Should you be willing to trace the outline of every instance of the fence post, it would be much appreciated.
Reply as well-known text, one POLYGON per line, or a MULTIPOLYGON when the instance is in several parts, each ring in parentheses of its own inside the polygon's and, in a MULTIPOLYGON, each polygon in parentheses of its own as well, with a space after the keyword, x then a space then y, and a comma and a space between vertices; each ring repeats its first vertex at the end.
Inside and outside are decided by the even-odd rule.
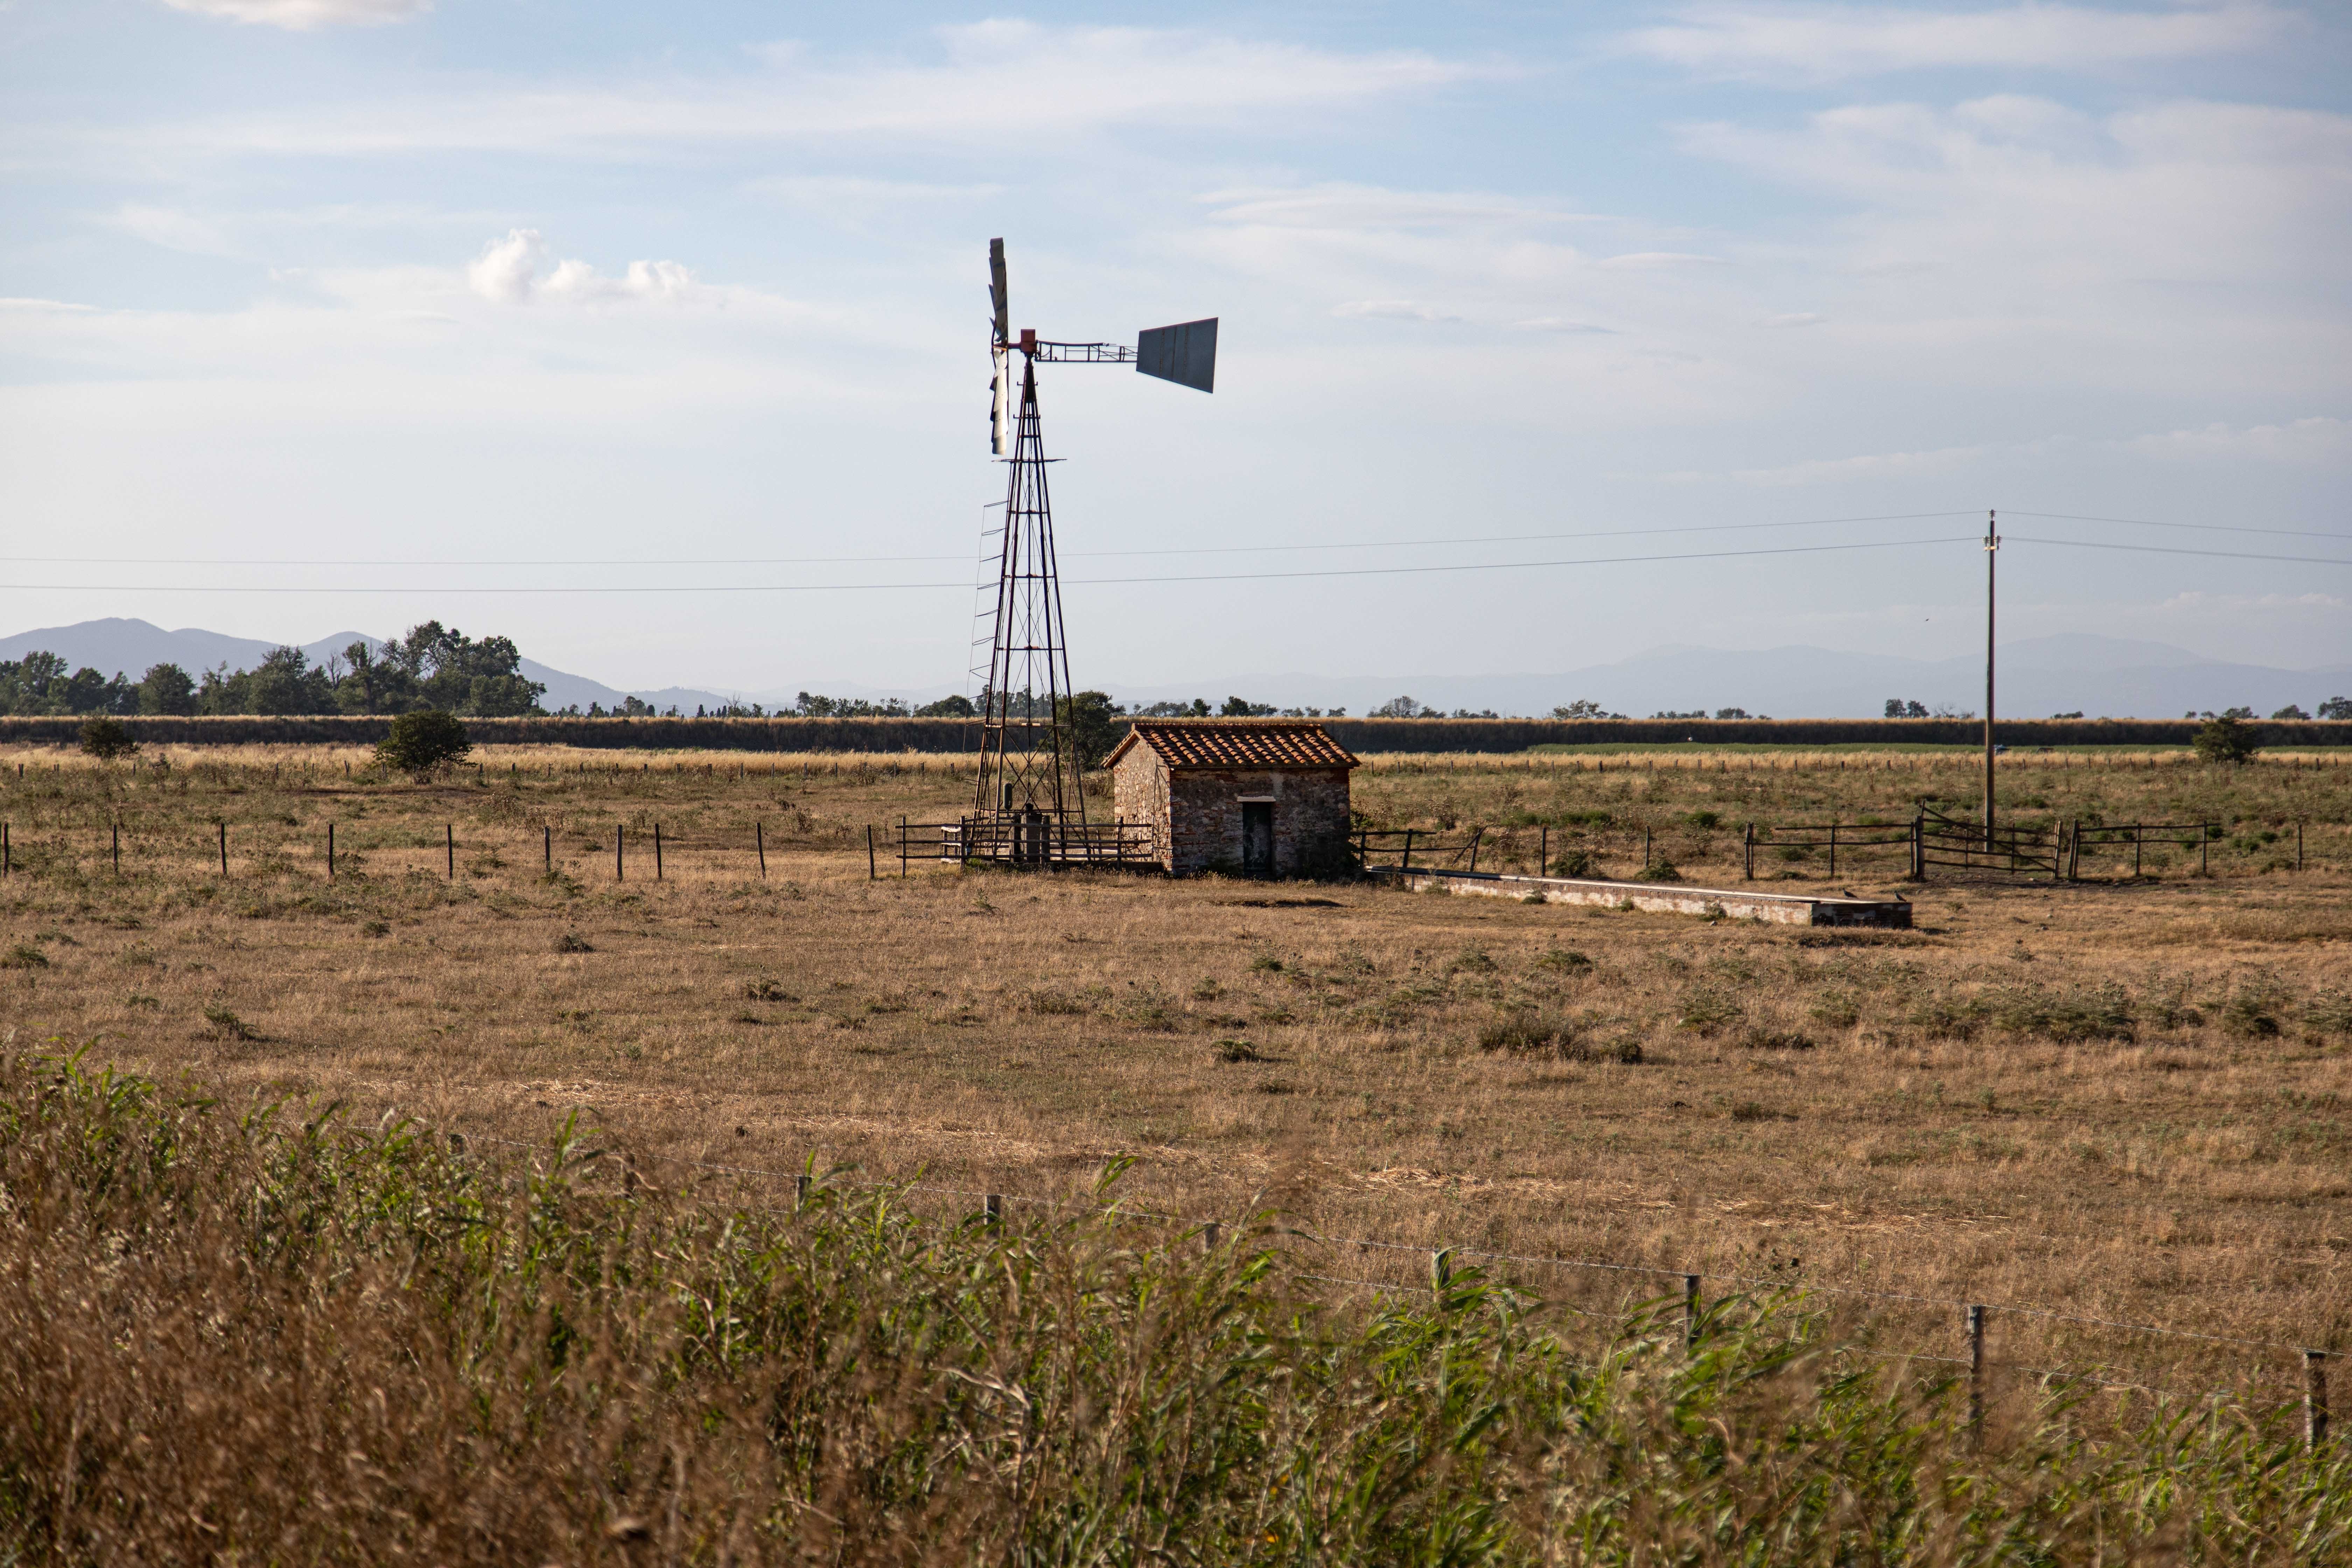
POLYGON ((326 849, 326 862, 328 877, 331 882, 335 879, 335 824, 331 820, 327 826, 326 849))
POLYGON ((615 870, 616 881, 625 880, 624 843, 625 828, 624 825, 616 825, 615 835, 615 870))
POLYGON ((1549 877, 1551 873, 1549 854, 1549 824, 1542 826, 1540 832, 1538 867, 1538 876, 1549 877))
POLYGON ((1475 873, 1479 849, 1483 837, 1483 826, 1475 831, 1472 846, 1470 847, 1470 857, 1468 868, 1472 873, 1475 873))
POLYGON ((1652 865, 1652 830, 1646 824, 1643 830, 1643 869, 1645 874, 1652 865))
POLYGON ((1926 869, 1924 831, 1924 813, 1916 813, 1912 828, 1912 880, 1924 881, 1926 869))
POLYGON ((656 821, 653 827, 655 854, 657 882, 663 879, 663 847, 660 826, 656 821))
POLYGON ((219 862, 222 874, 225 878, 228 871, 226 823, 225 818, 218 823, 219 862))
POLYGON ((763 825, 755 818, 755 845, 761 878, 764 880, 766 877, 766 871, 764 855, 764 846, 763 825))
POLYGON ((1701 1302, 1701 1275, 1686 1273, 1684 1277, 1684 1290, 1685 1340, 1686 1349, 1696 1345, 1698 1331, 1698 1322, 1701 1302))
POLYGON ((1745 826, 1743 836, 1744 877, 1747 880, 1754 880, 1754 860, 1755 829, 1752 822, 1745 826))
POLYGON ((543 842, 543 870, 551 876, 552 870, 551 849, 551 825, 542 824, 543 842))
POLYGON ((454 824, 445 824, 445 835, 446 857, 446 869, 448 879, 454 880, 454 824))
POLYGON ((2328 1352, 2308 1349, 2304 1352, 2306 1377, 2305 1399, 2305 1436, 2307 1448, 2315 1450, 2327 1440, 2329 1419, 2326 1363, 2328 1352))
POLYGON ((872 824, 866 826, 866 836, 869 862, 869 880, 878 879, 876 862, 876 854, 872 824))
POLYGON ((1838 825, 1832 822, 1829 829, 1829 855, 1828 876, 1831 880, 1835 880, 1838 841, 1838 825))
POLYGON ((1971 1444, 1981 1446, 1984 1405, 1984 1327, 1986 1310, 1982 1305, 1970 1305, 1967 1307, 1966 1321, 1969 1346, 1969 1426, 1971 1444))
POLYGON ((984 1221, 990 1228, 1000 1228, 1002 1222, 1002 1195, 994 1193, 989 1193, 984 1195, 984 1221))
POLYGON ((2299 821, 2296 826, 2296 868, 2299 873, 2305 869, 2304 848, 2304 825, 2299 821))
POLYGON ((901 862, 901 877, 904 880, 908 875, 908 818, 902 816, 898 826, 898 857, 901 862))
POLYGON ((1409 873, 1411 855, 1414 830, 1408 828, 1405 832, 1405 838, 1401 872, 1409 873))
POLYGON ((0 879, 8 876, 12 870, 12 857, 8 841, 8 825, 0 822, 0 879))

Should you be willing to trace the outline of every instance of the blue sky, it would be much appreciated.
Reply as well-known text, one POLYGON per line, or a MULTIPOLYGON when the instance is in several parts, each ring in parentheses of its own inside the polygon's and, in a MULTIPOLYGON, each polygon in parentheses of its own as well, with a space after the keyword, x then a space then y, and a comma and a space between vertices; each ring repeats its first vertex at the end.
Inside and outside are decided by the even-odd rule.
POLYGON ((1546 562, 1971 535, 2003 508, 2004 635, 2088 630, 2289 666, 2352 658, 2352 567, 2068 549, 2016 536, 2347 558, 2346 540, 2011 517, 2032 511, 2343 535, 2352 462, 2352 27, 2340 8, 2284 4, 1074 6, 563 5, 516 0, 19 0, 0 14, 0 510, 15 558, 0 574, 0 630, 116 614, 289 641, 438 616, 614 684, 960 686, 984 507, 1003 483, 985 447, 985 241, 1007 239, 1015 325, 1086 339, 1214 313, 1224 321, 1213 397, 1110 369, 1055 368, 1042 384, 1076 676, 1086 685, 1206 679, 1245 671, 1471 673, 1576 668, 1661 643, 1960 654, 1980 638, 1981 552, 1971 544, 1386 575, 1235 578, 1230 574, 1546 562))

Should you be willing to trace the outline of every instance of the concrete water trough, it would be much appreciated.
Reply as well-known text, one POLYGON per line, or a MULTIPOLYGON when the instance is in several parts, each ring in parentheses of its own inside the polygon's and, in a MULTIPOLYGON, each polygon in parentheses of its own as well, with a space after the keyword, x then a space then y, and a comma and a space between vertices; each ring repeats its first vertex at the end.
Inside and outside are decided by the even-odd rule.
POLYGON ((1373 868, 1365 874, 1416 891, 1437 888, 1454 893, 1696 915, 1811 926, 1910 929, 1913 905, 1902 899, 1868 899, 1847 896, 1757 892, 1634 882, 1538 877, 1498 873, 1373 868))

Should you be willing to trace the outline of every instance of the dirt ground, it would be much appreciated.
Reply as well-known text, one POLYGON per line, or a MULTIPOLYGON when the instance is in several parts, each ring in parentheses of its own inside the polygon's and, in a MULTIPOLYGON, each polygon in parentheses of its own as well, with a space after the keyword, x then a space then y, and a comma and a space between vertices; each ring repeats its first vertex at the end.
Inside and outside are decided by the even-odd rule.
MULTIPOLYGON (((2272 757, 2241 768, 2089 753, 2004 761, 2004 795, 2025 822, 2215 820, 2202 875, 2178 849, 2137 881, 2110 858, 2078 886, 1899 881, 1898 852, 1839 868, 1767 846, 1758 874, 1793 889, 1899 890, 1917 910, 1909 933, 1816 931, 1386 889, 929 867, 869 880, 864 828, 953 815, 964 785, 951 758, 822 760, 488 752, 473 770, 426 785, 372 777, 359 754, 244 751, 102 767, 51 752, 12 752, 0 774, 11 874, 0 884, 0 1028, 11 1051, 87 1047, 95 1058, 238 1094, 342 1100, 476 1135, 541 1140, 568 1112, 632 1150, 645 1181, 789 1191, 787 1173, 813 1162, 1012 1199, 1066 1199, 1090 1191, 1106 1160, 1135 1160, 1118 1190, 1142 1207, 1236 1217, 1272 1206, 1313 1237, 1337 1279, 1425 1280, 1431 1250, 1590 1310, 1681 1290, 1674 1273, 1708 1276, 1706 1292, 1801 1284, 1850 1301, 1857 1328, 1893 1348, 1958 1354, 1958 1302, 1992 1302, 1995 1354, 2021 1366, 2096 1366, 2116 1385, 2301 1387, 2293 1346, 2352 1348, 2352 769, 2272 757), (1469 1258, 1476 1251, 1635 1265, 1661 1274, 1469 1258), (2111 1324, 2160 1324, 2260 1346, 2137 1334, 2111 1324)), ((1358 806, 1371 826, 1489 827, 1481 853, 1531 866, 1537 845, 1637 871, 1645 831, 1654 858, 1694 883, 1738 885, 1746 823, 1906 820, 1921 796, 1973 803, 1965 756, 1381 759, 1358 775, 1358 806)))

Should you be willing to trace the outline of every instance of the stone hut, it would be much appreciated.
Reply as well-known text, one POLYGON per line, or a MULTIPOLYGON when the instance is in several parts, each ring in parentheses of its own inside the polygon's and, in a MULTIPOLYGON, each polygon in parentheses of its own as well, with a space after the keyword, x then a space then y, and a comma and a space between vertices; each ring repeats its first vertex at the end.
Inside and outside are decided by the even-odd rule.
POLYGON ((1117 816, 1123 821, 1152 824, 1158 859, 1171 875, 1214 871, 1275 877, 1327 873, 1345 867, 1350 837, 1349 773, 1360 762, 1313 721, 1286 719, 1138 719, 1107 760, 1114 776, 1117 816))

